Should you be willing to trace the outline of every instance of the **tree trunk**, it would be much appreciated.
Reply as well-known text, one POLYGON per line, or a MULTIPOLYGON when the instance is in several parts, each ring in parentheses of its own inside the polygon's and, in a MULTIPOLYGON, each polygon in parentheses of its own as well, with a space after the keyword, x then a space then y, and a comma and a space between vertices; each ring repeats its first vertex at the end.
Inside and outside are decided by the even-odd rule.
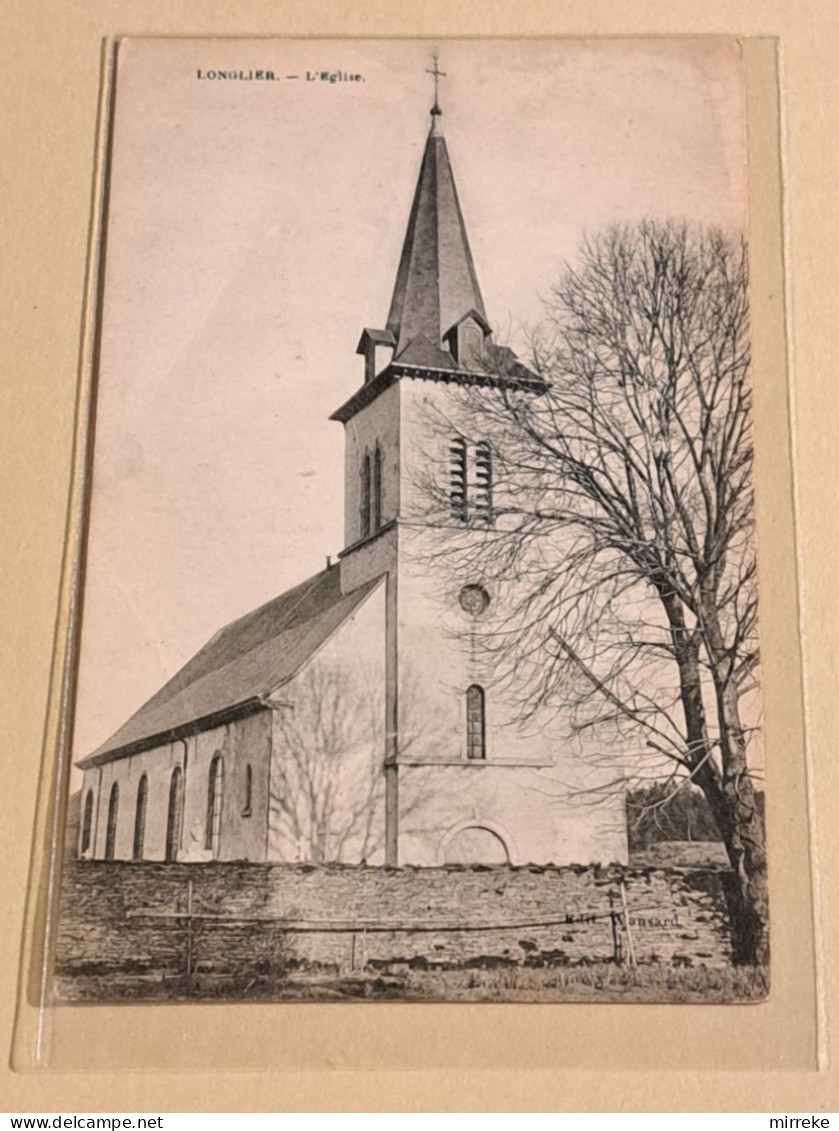
POLYGON ((731 916, 735 942, 734 962, 747 964, 764 964, 768 962, 768 900, 764 820, 758 806, 746 756, 746 740, 739 712, 739 692, 734 680, 732 657, 725 645, 714 592, 707 589, 703 594, 702 619, 703 631, 716 697, 722 773, 717 786, 724 812, 718 820, 733 873, 732 891, 730 896, 731 916))
POLYGON ((756 803, 753 784, 747 773, 737 777, 729 774, 721 776, 713 766, 706 765, 694 777, 708 801, 724 843, 733 874, 727 892, 733 951, 731 960, 736 964, 763 965, 768 962, 768 937, 767 932, 768 904, 763 825, 756 803))
POLYGON ((739 716, 736 688, 725 681, 713 655, 709 655, 717 697, 722 773, 712 760, 706 720, 699 663, 699 640, 686 628, 681 607, 670 593, 661 595, 671 625, 671 636, 679 672, 681 699, 685 716, 688 757, 694 782, 701 788, 708 802, 723 840, 733 874, 727 892, 733 963, 761 965, 768 961, 766 860, 763 822, 756 803, 754 787, 748 772, 745 750, 745 738, 739 716))

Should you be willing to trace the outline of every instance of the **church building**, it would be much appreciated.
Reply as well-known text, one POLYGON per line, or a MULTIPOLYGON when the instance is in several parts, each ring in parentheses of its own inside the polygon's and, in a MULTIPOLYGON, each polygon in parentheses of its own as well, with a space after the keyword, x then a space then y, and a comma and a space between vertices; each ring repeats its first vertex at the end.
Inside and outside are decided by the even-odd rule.
POLYGON ((363 383, 332 415, 345 429, 345 532, 336 563, 222 629, 104 744, 84 759, 78 846, 81 858, 114 860, 322 862, 395 866, 461 864, 583 864, 627 861, 627 834, 622 796, 594 805, 579 802, 592 777, 579 740, 549 725, 517 726, 516 705, 481 675, 472 640, 477 625, 490 623, 503 597, 481 575, 448 584, 429 564, 442 531, 431 527, 422 479, 438 473, 450 523, 460 539, 481 536, 495 521, 498 485, 494 481, 491 443, 429 424, 446 419, 452 398, 463 387, 508 385, 540 395, 545 385, 506 348, 495 344, 475 270, 436 99, 385 327, 363 329, 357 351, 363 357, 363 383))

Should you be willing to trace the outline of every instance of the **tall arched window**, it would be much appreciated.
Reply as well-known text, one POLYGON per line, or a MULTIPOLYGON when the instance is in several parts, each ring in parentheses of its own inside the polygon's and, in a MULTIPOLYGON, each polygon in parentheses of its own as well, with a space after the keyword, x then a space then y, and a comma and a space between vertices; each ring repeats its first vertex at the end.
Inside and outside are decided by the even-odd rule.
POLYGON ((376 444, 373 462, 372 493, 372 528, 374 532, 379 530, 382 524, 383 507, 382 502, 382 454, 380 446, 376 444))
POLYGON ((171 774, 166 831, 165 858, 168 863, 176 860, 179 846, 182 818, 182 771, 180 766, 176 766, 171 774))
POLYGON ((472 685, 467 689, 466 702, 467 715, 466 722, 466 737, 467 757, 471 759, 485 759, 486 755, 485 742, 485 692, 479 685, 472 685))
POLYGON ((220 839, 224 769, 222 755, 218 753, 213 756, 210 766, 208 786, 205 844, 206 849, 211 850, 214 857, 218 855, 220 839))
POLYGON ((111 788, 108 809, 105 854, 105 860, 113 860, 115 853, 119 800, 119 788, 118 783, 114 783, 111 788))
POLYGON ((361 537, 367 537, 371 531, 371 485, 372 475, 370 454, 366 453, 362 461, 361 476, 360 509, 360 515, 361 537))
POLYGON ((135 816, 133 851, 132 855, 134 860, 143 860, 148 792, 148 780, 145 772, 141 777, 138 785, 135 816))
POLYGON ((253 777, 251 764, 247 764, 245 768, 245 777, 244 802, 242 812, 242 816, 250 816, 252 812, 252 789, 253 777))
POLYGON ((81 843, 81 855, 86 853, 91 849, 92 831, 93 805, 94 801, 93 794, 93 790, 88 790, 85 800, 83 812, 81 843))

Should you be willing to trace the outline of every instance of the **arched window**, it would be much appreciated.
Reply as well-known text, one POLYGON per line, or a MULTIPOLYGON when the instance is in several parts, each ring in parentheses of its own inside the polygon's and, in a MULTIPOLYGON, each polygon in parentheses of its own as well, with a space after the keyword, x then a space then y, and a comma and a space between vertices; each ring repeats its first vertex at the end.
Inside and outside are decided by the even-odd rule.
POLYGON ((118 783, 114 783, 111 788, 109 802, 107 821, 106 841, 105 848, 105 860, 114 860, 118 817, 119 797, 119 788, 118 783))
POLYGON ((466 698, 466 739, 467 757, 471 759, 485 759, 486 755, 485 744, 485 696, 484 691, 479 685, 473 685, 468 688, 466 698))
POLYGON ((366 453, 362 461, 361 476, 360 509, 360 515, 361 537, 367 537, 371 531, 371 487, 372 473, 370 456, 366 453))
POLYGON ((382 504, 382 453, 380 447, 377 443, 375 450, 373 464, 372 503, 372 528, 374 532, 379 530, 382 524, 383 509, 382 504))
POLYGON ((214 857, 218 855, 220 839, 222 805, 223 795, 223 777, 224 773, 223 760, 220 753, 216 753, 211 761, 208 782, 207 807, 205 841, 206 849, 211 850, 214 857))
POLYGON ((92 831, 93 805, 94 801, 92 789, 87 792, 85 800, 83 813, 81 843, 81 853, 85 854, 91 849, 92 831))
POLYGON ((251 764, 245 766, 245 778, 244 801, 242 812, 242 816, 250 816, 252 812, 252 786, 253 778, 251 764))
POLYGON ((180 766, 176 766, 171 774, 167 819, 165 853, 165 861, 170 862, 176 861, 179 846, 182 818, 182 771, 180 766))
POLYGON ((465 439, 461 436, 455 436, 450 443, 450 486, 449 493, 451 515, 460 521, 465 522, 468 516, 467 465, 467 445, 465 439))
POLYGON ((479 441, 475 447, 475 478, 474 501, 474 517, 483 522, 492 523, 493 489, 492 449, 488 441, 479 441))
POLYGON ((133 860, 143 860, 148 792, 148 780, 145 772, 141 777, 138 786, 136 804, 133 849, 133 860))

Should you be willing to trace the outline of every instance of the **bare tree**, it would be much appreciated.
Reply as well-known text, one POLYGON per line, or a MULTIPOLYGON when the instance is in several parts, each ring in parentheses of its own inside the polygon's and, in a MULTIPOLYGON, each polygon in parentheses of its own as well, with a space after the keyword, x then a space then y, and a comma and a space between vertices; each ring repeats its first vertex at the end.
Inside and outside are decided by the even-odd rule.
MULTIPOLYGON (((276 727, 277 755, 272 771, 270 804, 272 825, 288 845, 295 845, 302 858, 317 863, 371 861, 383 851, 385 838, 384 717, 381 686, 359 679, 357 662, 340 661, 312 666, 294 681, 290 701, 279 709, 276 727)), ((405 724, 399 746, 403 753, 410 749, 418 732, 414 725, 412 708, 417 701, 415 682, 410 672, 403 680, 405 724)), ((400 813, 404 819, 424 800, 419 794, 400 813)))
POLYGON ((315 862, 342 861, 348 849, 354 859, 370 859, 383 844, 384 825, 382 813, 384 790, 382 743, 377 746, 374 737, 383 724, 377 718, 374 694, 359 695, 339 666, 312 668, 296 681, 293 704, 279 711, 277 730, 278 756, 272 773, 271 804, 272 821, 289 841, 296 845, 304 858, 315 862))
POLYGON ((682 782, 671 781, 666 783, 656 782, 642 789, 631 791, 626 796, 626 807, 630 847, 646 850, 653 844, 664 841, 720 841, 720 835, 704 794, 698 788, 686 785, 682 782))
POLYGON ((445 422, 440 415, 433 426, 491 443, 494 458, 492 514, 453 522, 433 468, 422 485, 440 534, 430 557, 463 578, 482 576, 504 593, 503 612, 480 637, 490 677, 519 697, 521 717, 530 720, 570 711, 575 731, 597 738, 596 757, 607 763, 618 750, 631 786, 668 776, 701 788, 725 844, 733 875, 729 903, 736 962, 767 960, 765 833, 747 756, 750 731, 744 720, 744 697, 755 690, 757 664, 747 247, 743 239, 673 223, 615 227, 583 244, 578 266, 566 270, 547 304, 547 321, 533 339, 534 368, 544 384, 537 388, 502 379, 467 390, 445 422))

